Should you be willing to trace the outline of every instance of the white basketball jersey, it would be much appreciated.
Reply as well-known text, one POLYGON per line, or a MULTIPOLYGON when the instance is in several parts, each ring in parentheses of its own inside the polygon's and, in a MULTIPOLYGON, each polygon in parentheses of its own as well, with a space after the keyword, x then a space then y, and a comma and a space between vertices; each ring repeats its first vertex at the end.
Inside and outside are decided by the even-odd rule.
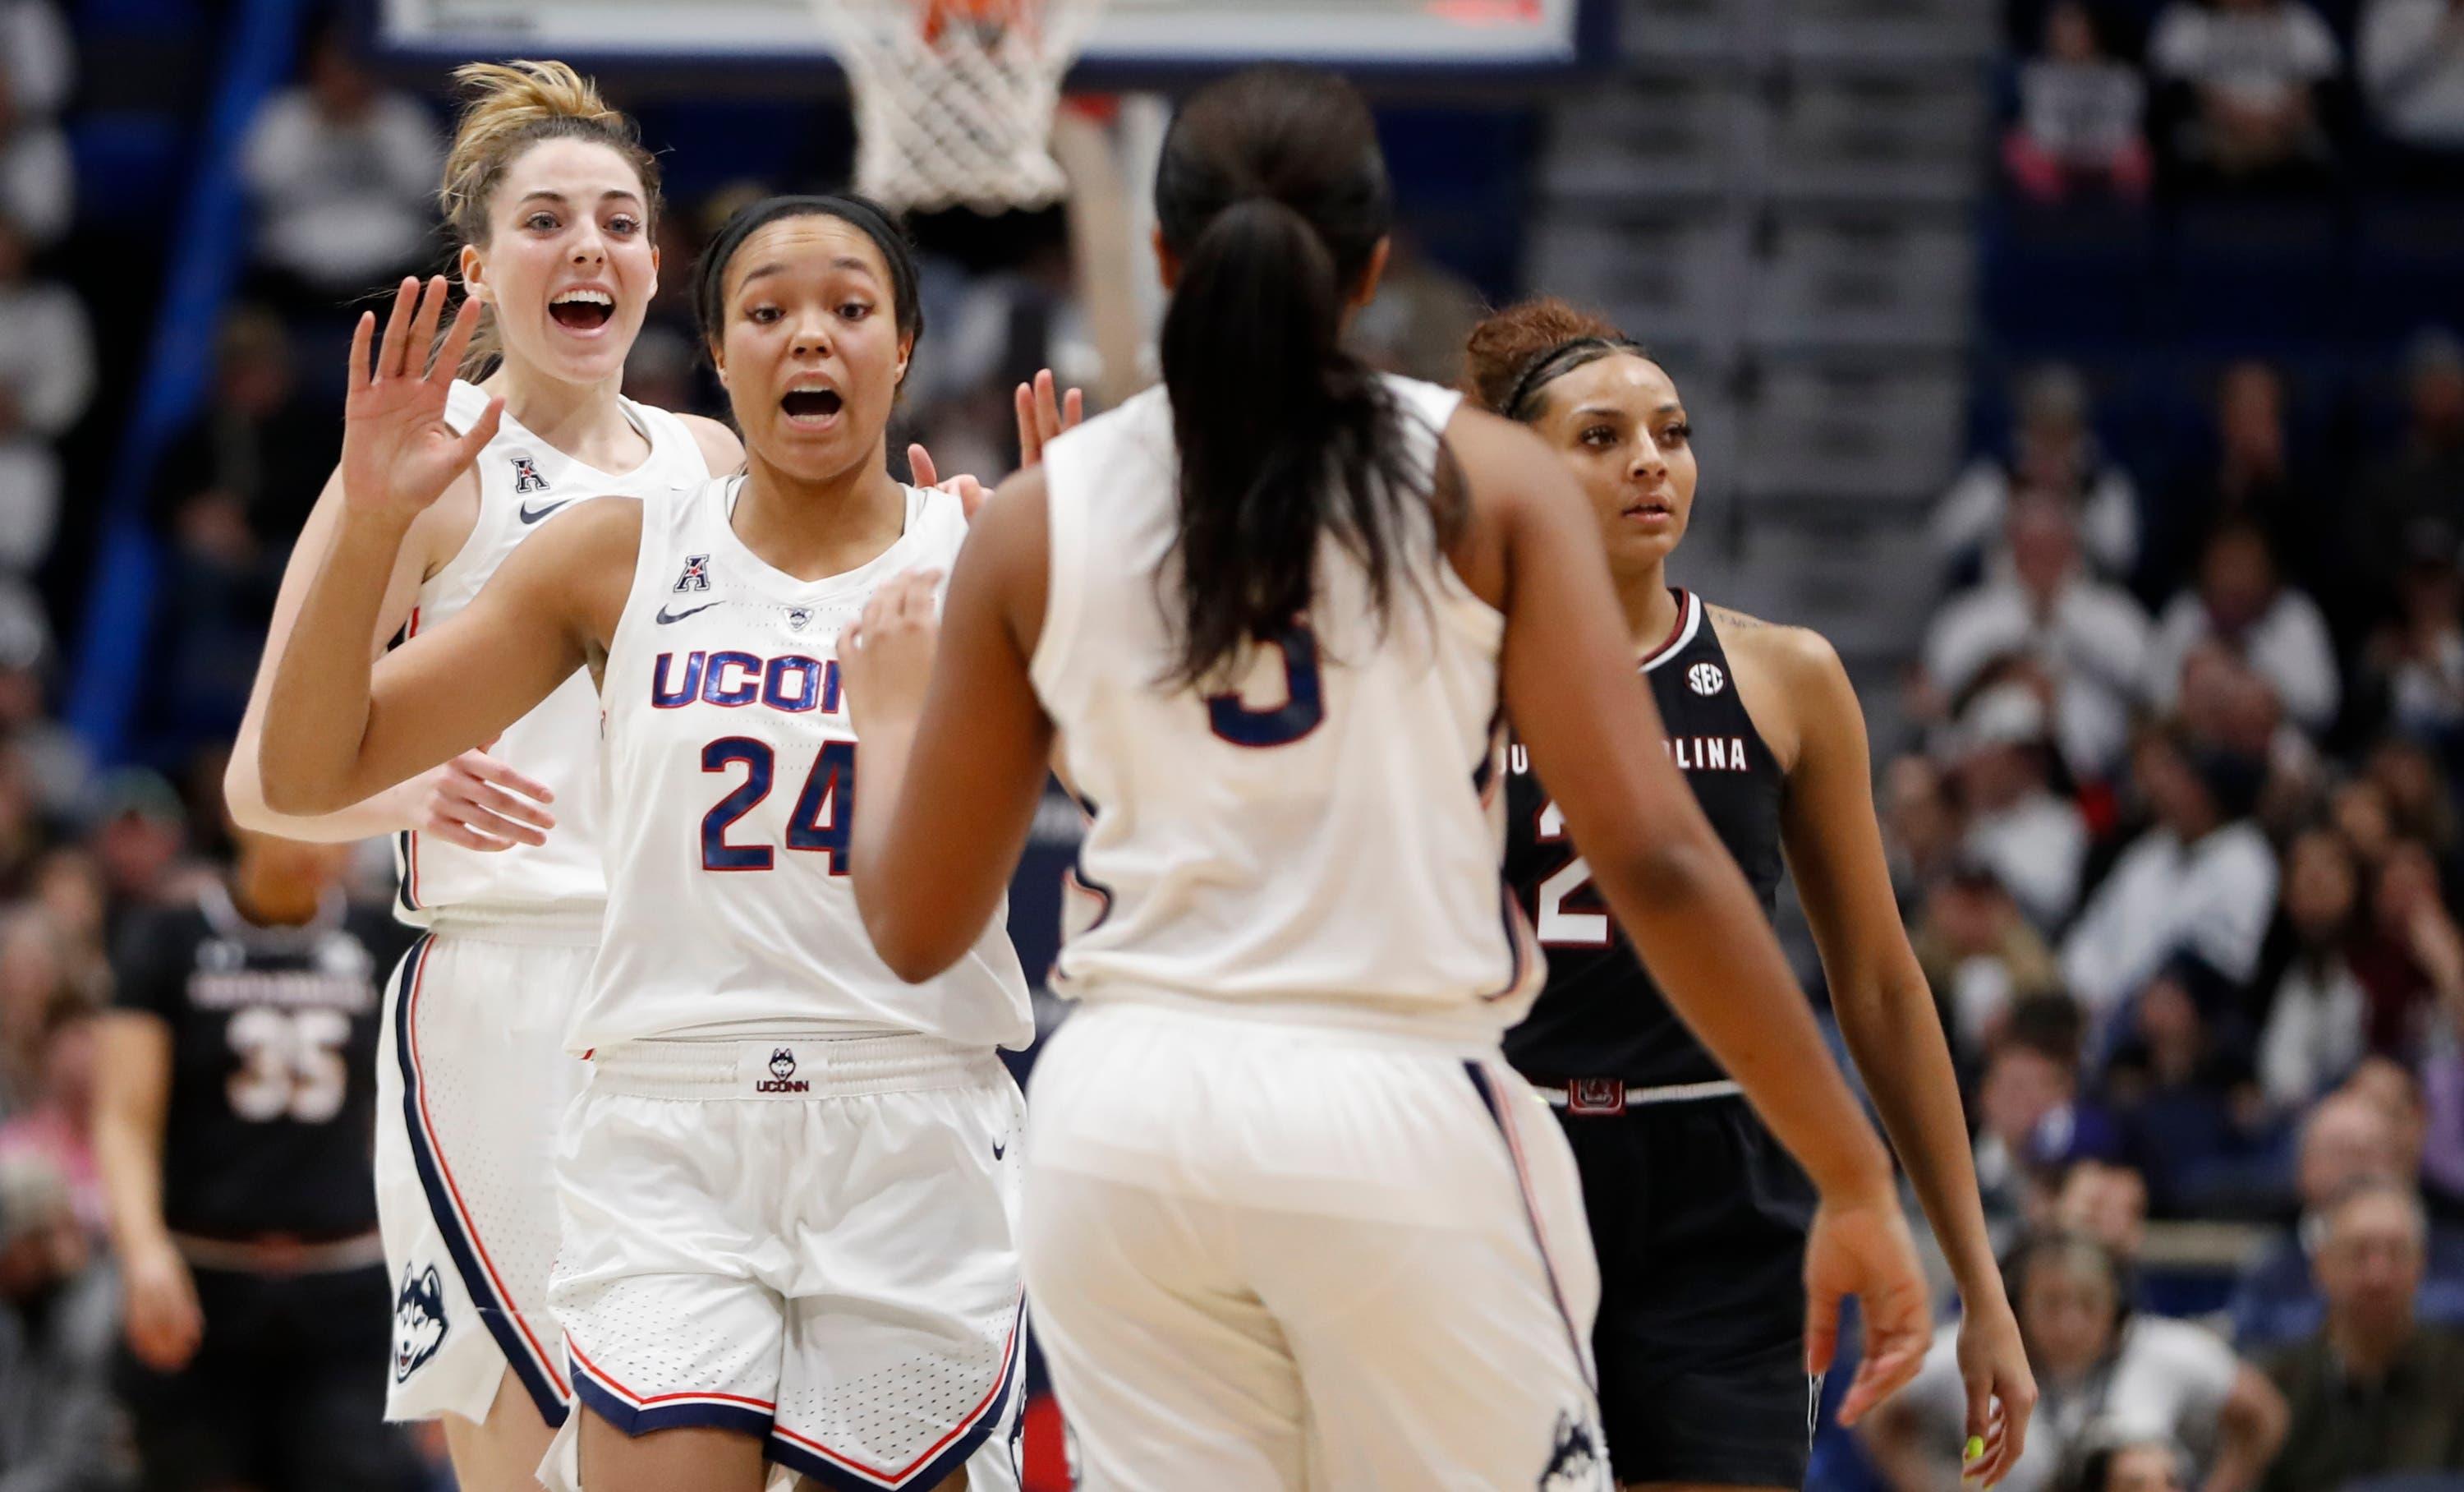
MULTIPOLYGON (((579 670, 488 748, 498 760, 553 790, 556 824, 543 844, 483 854, 410 830, 395 835, 399 888, 397 913, 406 922, 427 926, 439 915, 496 913, 597 926, 605 895, 601 855, 597 699, 587 670, 579 670)), ((571 501, 610 495, 666 499, 709 479, 707 465, 690 430, 674 414, 624 399, 621 408, 652 447, 643 463, 624 476, 610 476, 562 454, 507 416, 475 463, 480 491, 476 523, 458 553, 419 589, 406 632, 414 636, 468 606, 517 545, 571 501)), ((483 413, 489 396, 469 382, 455 382, 448 400, 448 425, 465 430, 483 413)))
POLYGON ((760 561, 736 535, 729 518, 743 479, 709 481, 678 501, 645 504, 639 567, 607 657, 603 683, 607 915, 590 990, 568 1043, 578 1052, 632 1039, 703 1035, 922 1033, 971 1045, 1023 1047, 1034 1032, 1023 972, 998 912, 963 960, 935 980, 909 987, 879 960, 862 924, 848 874, 852 798, 861 789, 862 754, 842 697, 836 641, 880 584, 913 568, 950 568, 967 531, 958 499, 938 491, 908 488, 905 534, 868 565, 816 581, 800 581, 760 561))
MULTIPOLYGON (((1326 1008, 1336 1016, 1453 1025, 1487 1036, 1519 1019, 1537 991, 1541 965, 1502 875, 1502 796, 1498 791, 1500 614, 1464 588, 1423 522, 1411 530, 1405 585, 1381 633, 1363 570, 1331 543, 1320 557, 1318 598, 1304 625, 1255 653, 1237 691, 1214 693, 1162 683, 1174 664, 1179 581, 1175 550, 1177 458, 1167 394, 1157 388, 1060 437, 1046 452, 1050 567, 1046 613, 1030 671, 1039 695, 1059 729, 1070 776, 1092 818, 1080 857, 1081 918, 1066 938, 1058 971, 1068 992, 1087 998, 1159 994, 1326 1008)), ((1459 396, 1430 385, 1389 379, 1414 431, 1414 460, 1427 473, 1459 396)))

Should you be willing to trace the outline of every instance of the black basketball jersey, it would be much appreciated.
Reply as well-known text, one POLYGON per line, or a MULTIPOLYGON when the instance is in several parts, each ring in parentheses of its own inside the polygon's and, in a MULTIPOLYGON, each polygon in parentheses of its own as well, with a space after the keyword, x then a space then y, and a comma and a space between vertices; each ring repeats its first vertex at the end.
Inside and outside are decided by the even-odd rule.
MULTIPOLYGON (((1678 1018, 1609 911, 1519 743, 1509 747, 1507 877, 1549 958, 1547 986, 1527 1019, 1505 1036, 1509 1062, 1534 1081, 1558 1085, 1579 1079, 1612 1079, 1645 1087, 1718 1080, 1727 1075, 1678 1018)), ((1715 830, 1769 912, 1774 907, 1782 867, 1780 814, 1785 786, 1781 769, 1739 698, 1731 667, 1699 596, 1680 590, 1678 629, 1640 667, 1652 687, 1671 751, 1715 830)))
POLYGON ((262 926, 245 920, 218 883, 188 904, 140 913, 128 926, 116 966, 118 1005, 162 1017, 171 1029, 173 1067, 164 1143, 164 1214, 170 1230, 237 1239, 276 1233, 314 1241, 354 1236, 376 1227, 372 1166, 376 1068, 382 983, 415 931, 398 926, 382 908, 348 907, 338 894, 305 925, 262 926))

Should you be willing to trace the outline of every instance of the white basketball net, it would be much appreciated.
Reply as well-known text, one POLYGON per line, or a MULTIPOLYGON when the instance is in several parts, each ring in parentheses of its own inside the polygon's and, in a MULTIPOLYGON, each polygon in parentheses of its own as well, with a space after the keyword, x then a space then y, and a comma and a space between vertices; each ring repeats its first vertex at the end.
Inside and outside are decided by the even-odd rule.
POLYGON ((1066 193, 1067 181, 1047 148, 1062 79, 1104 0, 811 0, 848 73, 858 130, 857 187, 894 209, 935 211, 963 204, 984 213, 1047 205, 1066 193))

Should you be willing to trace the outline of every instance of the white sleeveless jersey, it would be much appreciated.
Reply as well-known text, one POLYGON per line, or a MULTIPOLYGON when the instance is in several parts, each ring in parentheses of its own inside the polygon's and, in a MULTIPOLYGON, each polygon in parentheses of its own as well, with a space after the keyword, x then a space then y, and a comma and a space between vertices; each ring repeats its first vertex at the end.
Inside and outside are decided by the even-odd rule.
MULTIPOLYGON (((1256 653, 1235 693, 1162 685, 1175 655, 1177 460, 1168 396, 1157 388, 1060 437, 1045 454, 1050 564, 1046 612, 1030 671, 1037 692, 1059 729, 1069 775, 1091 817, 1058 972, 1065 991, 1087 998, 1159 996, 1319 1009, 1335 1019, 1454 1028, 1485 1040, 1519 1018, 1536 993, 1542 966, 1502 876, 1499 657, 1505 619, 1461 583, 1424 522, 1412 532, 1411 575, 1381 633, 1362 568, 1330 543, 1320 560, 1318 598, 1304 625, 1256 653)), ((1460 400, 1433 385, 1388 380, 1411 423, 1419 470, 1434 471, 1438 434, 1460 400)))
POLYGON ((998 913, 957 967, 922 985, 907 986, 879 960, 862 924, 849 878, 850 802, 861 789, 862 754, 842 698, 836 641, 880 584, 913 568, 949 568, 967 531, 958 499, 938 491, 908 488, 905 534, 859 569, 802 582, 762 562, 737 537, 729 518, 743 479, 707 482, 680 500, 645 505, 640 559, 602 679, 608 908, 590 989, 568 1042, 578 1052, 640 1038, 802 1032, 847 1035, 918 1032, 971 1045, 1023 1047, 1034 1030, 1022 969, 998 913))
MULTIPOLYGON (((601 853, 597 701, 587 670, 580 670, 488 747, 494 756, 553 790, 555 825, 541 846, 516 845, 502 852, 477 853, 412 830, 395 835, 401 920, 425 926, 441 914, 506 915, 596 927, 605 897, 601 853)), ((690 430, 673 413, 624 400, 621 408, 652 447, 645 461, 626 476, 610 476, 562 454, 507 416, 476 462, 480 500, 474 527, 454 558, 420 587, 406 632, 414 636, 468 606, 517 545, 571 501, 616 494, 666 501, 709 479, 707 465, 690 430)), ((456 381, 448 399, 447 423, 466 431, 483 412, 490 396, 469 382, 456 381)))

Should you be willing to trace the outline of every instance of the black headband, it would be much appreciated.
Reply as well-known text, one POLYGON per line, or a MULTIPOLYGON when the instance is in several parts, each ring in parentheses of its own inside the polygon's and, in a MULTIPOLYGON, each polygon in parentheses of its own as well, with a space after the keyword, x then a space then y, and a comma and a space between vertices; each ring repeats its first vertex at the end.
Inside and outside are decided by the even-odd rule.
POLYGON ((1643 345, 1626 337, 1591 335, 1576 338, 1558 344, 1533 357, 1519 374, 1499 412, 1517 421, 1523 418, 1526 405, 1550 382, 1579 366, 1618 351, 1644 355, 1643 345))

